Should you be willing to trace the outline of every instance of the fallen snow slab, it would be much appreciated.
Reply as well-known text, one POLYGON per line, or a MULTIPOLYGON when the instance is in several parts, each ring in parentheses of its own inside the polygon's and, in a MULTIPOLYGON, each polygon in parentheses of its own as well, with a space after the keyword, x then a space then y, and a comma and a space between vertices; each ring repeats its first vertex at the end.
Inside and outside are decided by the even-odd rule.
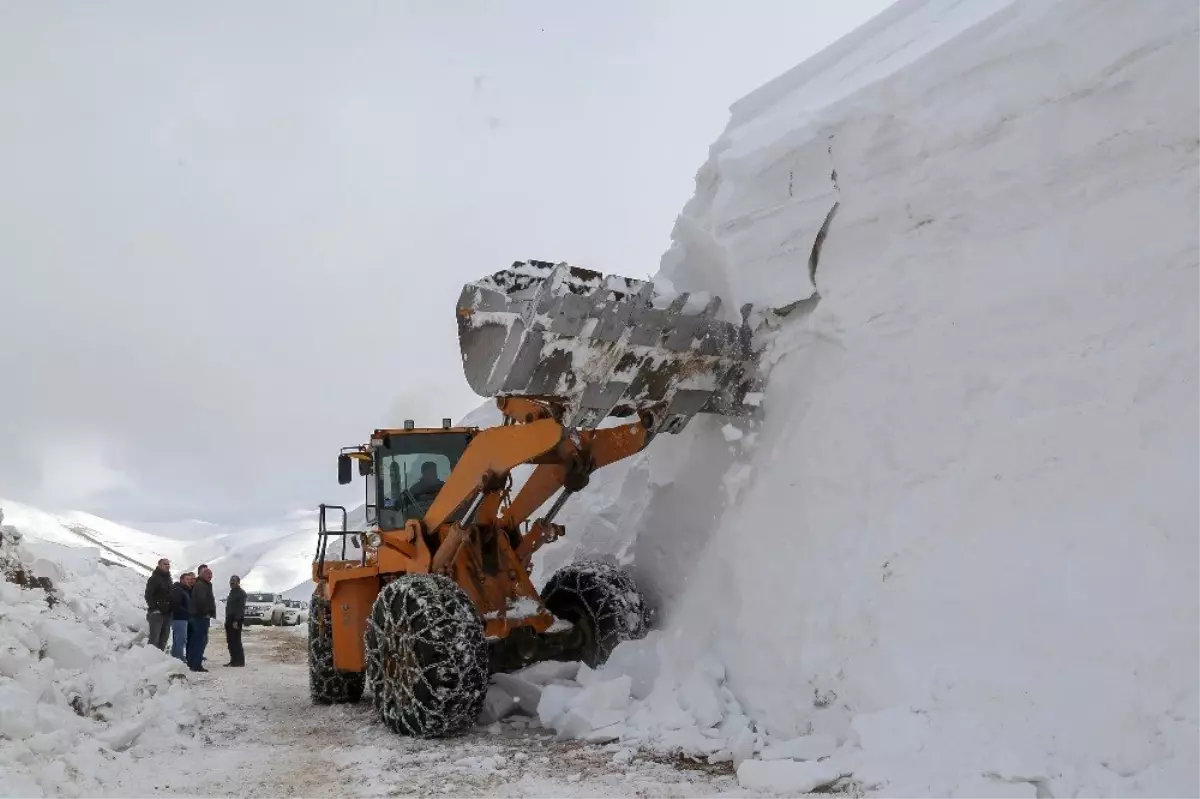
POLYGON ((974 799, 1036 799, 1038 792, 1037 786, 1033 783, 1025 781, 1012 781, 980 776, 978 779, 973 779, 960 782, 954 793, 958 796, 967 797, 974 799))
POLYGON ((491 677, 494 685, 508 693, 512 697, 521 713, 530 716, 536 716, 542 692, 541 687, 518 676, 505 673, 497 673, 491 677))
POLYGON ((798 737, 784 742, 770 745, 764 748, 758 759, 766 761, 790 759, 795 760, 817 760, 831 755, 837 750, 837 741, 830 735, 817 734, 798 737))
POLYGON ((513 713, 518 708, 518 702, 513 696, 511 692, 496 684, 491 684, 488 689, 477 723, 486 726, 502 719, 513 713))
POLYGON ((588 686, 579 690, 564 686, 548 686, 543 692, 538 711, 544 725, 556 731, 558 740, 577 739, 610 741, 619 737, 615 725, 621 725, 626 719, 626 711, 629 705, 631 680, 627 675, 601 682, 595 680, 595 673, 588 671, 593 676, 588 686), (600 730, 606 731, 597 736, 591 734, 600 730))
POLYGON ((539 719, 543 726, 549 727, 555 719, 562 715, 571 699, 584 689, 577 687, 554 685, 549 685, 542 691, 537 711, 539 719))
POLYGON ((555 661, 551 660, 539 662, 514 673, 516 677, 538 686, 545 686, 557 681, 574 681, 583 663, 573 661, 555 661))
POLYGON ((833 767, 819 762, 800 762, 788 760, 769 761, 745 760, 737 769, 738 784, 745 789, 787 795, 803 794, 833 782, 843 775, 833 767))

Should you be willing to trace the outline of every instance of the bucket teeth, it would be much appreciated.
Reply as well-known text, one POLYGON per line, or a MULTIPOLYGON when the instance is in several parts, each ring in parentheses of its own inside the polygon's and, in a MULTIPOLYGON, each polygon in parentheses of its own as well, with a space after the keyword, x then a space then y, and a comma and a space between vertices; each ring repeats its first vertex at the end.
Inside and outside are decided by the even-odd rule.
POLYGON ((484 397, 525 396, 553 400, 564 407, 563 423, 570 427, 595 427, 606 417, 651 411, 654 431, 678 433, 697 412, 739 417, 753 414, 761 382, 749 322, 750 305, 743 308, 741 325, 719 319, 720 298, 704 301, 686 293, 668 297, 656 292, 652 283, 549 262, 524 261, 464 286, 457 307, 459 337, 465 375, 472 390, 484 397))

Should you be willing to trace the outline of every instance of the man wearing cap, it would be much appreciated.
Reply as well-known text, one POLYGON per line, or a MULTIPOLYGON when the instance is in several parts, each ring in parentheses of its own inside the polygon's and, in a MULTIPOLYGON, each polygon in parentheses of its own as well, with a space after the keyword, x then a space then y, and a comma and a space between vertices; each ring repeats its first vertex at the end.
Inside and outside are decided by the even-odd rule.
POLYGON ((230 578, 230 592, 226 599, 225 618, 225 631, 231 661, 225 666, 234 667, 243 667, 245 663, 242 642, 242 630, 246 600, 246 593, 240 586, 240 577, 235 575, 230 578))

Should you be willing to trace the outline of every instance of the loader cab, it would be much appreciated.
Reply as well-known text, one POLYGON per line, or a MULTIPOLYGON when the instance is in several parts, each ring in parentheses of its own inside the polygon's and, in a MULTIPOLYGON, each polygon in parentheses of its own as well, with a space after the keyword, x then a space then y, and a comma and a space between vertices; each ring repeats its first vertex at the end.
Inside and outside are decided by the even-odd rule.
POLYGON ((473 431, 467 429, 446 427, 441 429, 416 429, 377 431, 371 442, 373 469, 374 493, 376 500, 374 509, 379 528, 385 530, 402 528, 406 521, 423 517, 468 445, 473 431))

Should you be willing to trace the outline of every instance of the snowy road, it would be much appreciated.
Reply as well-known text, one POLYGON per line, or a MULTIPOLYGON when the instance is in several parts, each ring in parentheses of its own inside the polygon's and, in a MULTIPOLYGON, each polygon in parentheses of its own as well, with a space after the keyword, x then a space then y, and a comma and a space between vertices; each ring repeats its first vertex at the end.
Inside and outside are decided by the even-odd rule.
POLYGON ((730 771, 637 757, 627 764, 613 759, 617 748, 556 741, 542 729, 527 729, 521 721, 447 741, 421 741, 394 736, 376 721, 368 700, 354 706, 314 707, 308 697, 305 632, 302 628, 252 628, 244 634, 248 667, 239 670, 221 667, 227 658, 223 631, 214 630, 208 658, 209 674, 191 675, 203 716, 200 754, 146 764, 114 793, 258 797, 347 795, 634 796, 694 796, 743 795, 730 771))

